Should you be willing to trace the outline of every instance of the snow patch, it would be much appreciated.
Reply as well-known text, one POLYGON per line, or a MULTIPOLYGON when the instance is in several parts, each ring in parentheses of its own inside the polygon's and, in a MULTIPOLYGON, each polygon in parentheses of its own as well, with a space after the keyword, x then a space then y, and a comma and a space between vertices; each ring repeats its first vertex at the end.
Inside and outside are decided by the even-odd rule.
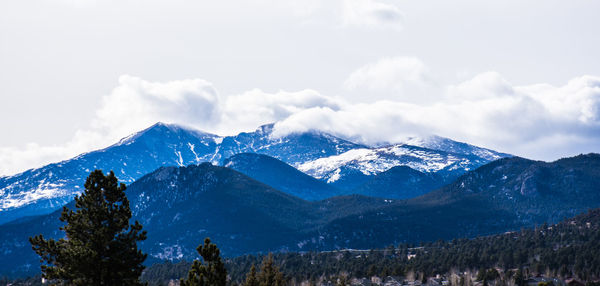
POLYGON ((65 185, 63 184, 47 183, 43 181, 36 189, 35 189, 24 192, 13 194, 10 193, 5 197, 0 200, 0 212, 7 209, 20 207, 34 202, 43 199, 50 199, 58 197, 64 195, 64 191, 60 189, 65 185))
POLYGON ((340 175, 341 169, 337 168, 332 175, 328 178, 327 183, 332 183, 340 179, 340 175))
POLYGON ((180 166, 184 166, 183 161, 182 155, 180 151, 175 151, 175 153, 177 156, 177 164, 180 166))
POLYGON ((194 154, 196 163, 198 164, 201 161, 198 155, 195 151, 195 145, 191 143, 188 142, 187 144, 190 149, 190 151, 194 154))
POLYGON ((160 242, 160 246, 162 246, 162 251, 161 252, 152 254, 152 256, 153 256, 162 260, 174 260, 183 258, 183 252, 181 246, 177 245, 177 244, 169 246, 163 246, 165 244, 161 243, 160 242))
POLYGON ((335 155, 306 162, 298 165, 298 169, 318 179, 326 179, 329 184, 340 179, 342 168, 353 169, 359 171, 368 176, 380 173, 388 170, 396 166, 407 166, 413 169, 423 172, 436 172, 446 168, 453 170, 460 169, 468 169, 472 163, 471 161, 453 154, 401 144, 372 149, 365 148, 353 149, 338 155, 335 155))

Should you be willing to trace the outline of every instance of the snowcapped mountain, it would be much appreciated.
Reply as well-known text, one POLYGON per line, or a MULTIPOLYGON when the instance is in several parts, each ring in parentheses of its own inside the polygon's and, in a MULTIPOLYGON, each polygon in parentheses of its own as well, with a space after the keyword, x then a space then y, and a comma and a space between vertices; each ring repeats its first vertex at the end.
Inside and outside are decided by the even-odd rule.
POLYGON ((245 153, 257 153, 271 156, 285 162, 290 165, 295 166, 311 160, 343 153, 356 148, 365 148, 366 146, 350 142, 323 132, 314 131, 290 134, 286 136, 278 138, 272 136, 274 124, 270 124, 262 126, 253 132, 244 132, 234 136, 224 137, 216 153, 215 162, 221 163, 226 159, 236 154, 245 153))
POLYGON ((369 180, 370 177, 388 170, 395 166, 406 166, 424 173, 435 173, 444 178, 451 179, 470 170, 474 169, 493 160, 504 157, 508 155, 443 138, 439 142, 447 142, 447 144, 437 144, 438 149, 432 149, 404 144, 391 145, 377 148, 363 148, 353 149, 343 153, 306 162, 298 165, 298 169, 312 176, 344 189, 352 189, 369 180), (447 149, 448 151, 439 149, 447 149))
MULTIPOLYGON (((134 219, 140 221, 148 233, 148 239, 139 245, 149 256, 149 260, 178 259, 196 259, 197 253, 195 249, 202 238, 208 236, 218 243, 223 255, 230 256, 256 252, 330 250, 343 248, 366 249, 396 245, 401 242, 412 243, 489 235, 560 220, 600 206, 600 154, 588 154, 546 163, 516 157, 500 159, 467 173, 452 183, 419 197, 406 200, 397 200, 367 197, 357 195, 336 197, 314 202, 306 201, 277 190, 230 168, 204 163, 196 166, 160 168, 130 184, 126 191, 131 204, 134 219)), ((62 237, 64 233, 60 231, 60 210, 50 214, 26 218, 0 225, 0 275, 30 274, 39 273, 39 258, 31 249, 27 239, 38 234, 54 238, 62 237)), ((424 181, 428 175, 405 167, 395 167, 379 175, 395 181, 394 177, 406 177, 424 181)), ((254 157, 263 161, 263 155, 254 157)))
MULTIPOLYGON (((59 208, 81 192, 81 187, 90 171, 95 169, 112 170, 123 183, 130 183, 162 166, 183 166, 205 162, 222 165, 228 157, 241 153, 254 153, 267 155, 280 160, 316 178, 349 191, 370 180, 373 175, 386 171, 395 166, 407 166, 425 173, 433 172, 446 178, 452 178, 497 158, 507 156, 501 153, 438 137, 420 142, 413 141, 429 148, 406 145, 396 145, 374 148, 348 141, 323 132, 315 131, 290 134, 279 138, 272 136, 274 124, 263 125, 255 131, 224 137, 172 124, 158 123, 150 127, 127 137, 107 148, 83 154, 69 160, 51 164, 8 177, 0 177, 0 224, 22 217, 48 213, 59 208)), ((313 193, 309 198, 321 198, 322 194, 313 193)))
POLYGON ((149 128, 132 135, 107 148, 83 154, 72 159, 47 165, 43 167, 26 171, 12 176, 0 178, 0 224, 20 217, 48 213, 60 207, 73 199, 74 195, 80 193, 84 182, 90 172, 95 169, 112 170, 122 182, 129 183, 161 166, 182 166, 212 160, 219 136, 185 128, 180 126, 157 123, 149 128))
MULTIPOLYGON (((148 262, 167 259, 197 259, 196 247, 203 237, 209 237, 218 242, 222 254, 228 256, 265 251, 277 251, 291 247, 298 249, 297 243, 316 233, 318 228, 337 218, 392 204, 390 200, 357 196, 337 197, 316 202, 309 202, 272 188, 230 168, 203 163, 184 167, 162 167, 142 177, 128 186, 126 193, 130 202, 133 218, 141 222, 148 233, 148 239, 139 245, 149 256, 148 262)), ((33 235, 42 234, 47 238, 61 238, 65 234, 58 228, 63 224, 59 220, 61 209, 49 214, 24 218, 0 225, 0 276, 20 274, 34 274, 39 272, 39 257, 32 251, 27 239, 33 235)), ((67 205, 70 209, 74 209, 74 201, 67 205)))
POLYGON ((223 137, 172 124, 158 123, 153 126, 124 138, 117 143, 104 149, 82 154, 72 159, 29 170, 12 176, 0 178, 0 224, 22 217, 48 213, 59 208, 73 199, 74 195, 79 194, 87 176, 93 169, 112 170, 121 181, 128 184, 162 166, 184 166, 206 162, 219 164, 232 155, 245 152, 250 152, 266 154, 290 164, 296 164, 326 156, 336 155, 362 146, 321 132, 310 132, 294 134, 279 138, 272 138, 271 133, 274 125, 266 125, 259 128, 254 132, 242 133, 235 136, 223 137))

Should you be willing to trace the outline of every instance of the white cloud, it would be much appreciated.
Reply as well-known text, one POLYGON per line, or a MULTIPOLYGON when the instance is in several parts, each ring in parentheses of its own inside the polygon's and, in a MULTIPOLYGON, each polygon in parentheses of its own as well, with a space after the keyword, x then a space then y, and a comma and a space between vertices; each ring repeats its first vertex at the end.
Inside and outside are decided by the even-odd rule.
POLYGON ((158 121, 175 122, 184 122, 189 125, 205 128, 211 127, 218 123, 220 112, 220 99, 218 93, 211 83, 201 79, 181 80, 162 83, 149 82, 133 76, 124 75, 119 78, 119 84, 110 94, 103 97, 101 108, 96 113, 96 118, 93 123, 93 127, 123 136, 135 130, 139 130, 158 121))
POLYGON ((324 131, 338 136, 369 144, 385 141, 391 142, 402 140, 409 136, 417 134, 427 134, 426 130, 422 130, 422 125, 411 121, 414 119, 401 112, 406 111, 410 112, 416 105, 398 102, 388 101, 379 101, 372 103, 347 104, 338 110, 334 110, 330 108, 318 107, 312 108, 292 115, 284 120, 277 123, 274 136, 282 136, 296 131, 319 130, 324 131))
POLYGON ((375 98, 390 98, 390 94, 394 95, 398 95, 400 100, 407 101, 422 101, 430 98, 433 93, 431 88, 435 88, 434 82, 425 64, 417 58, 413 57, 394 57, 390 58, 383 58, 374 63, 367 64, 359 68, 350 74, 343 84, 344 88, 349 91, 353 91, 371 94, 374 98, 378 93, 381 95, 375 98))
POLYGON ((164 82, 150 82, 137 77, 124 75, 119 78, 119 85, 109 94, 103 98, 103 102, 92 124, 93 130, 98 130, 112 138, 119 138, 144 128, 158 121, 183 124, 209 132, 228 135, 246 131, 253 130, 260 125, 277 121, 284 119, 293 114, 312 107, 325 106, 335 109, 339 108, 338 100, 323 95, 313 90, 303 90, 296 92, 279 91, 274 93, 269 93, 256 88, 244 93, 226 96, 221 95, 214 87, 212 83, 202 79, 193 79, 164 82))
POLYGON ((230 96, 225 100, 220 124, 219 131, 230 134, 244 130, 252 130, 260 125, 285 119, 291 115, 310 108, 317 107, 325 107, 337 110, 340 106, 339 100, 324 96, 313 90, 305 90, 297 92, 292 92, 280 91, 276 93, 268 93, 258 89, 254 89, 242 94, 230 96))
POLYGON ((201 127, 213 126, 218 122, 220 115, 219 97, 211 83, 200 79, 184 80, 161 83, 149 82, 133 76, 124 75, 119 78, 118 85, 111 93, 103 97, 100 107, 96 110, 92 110, 96 115, 88 128, 78 131, 72 139, 64 144, 52 146, 41 146, 34 143, 28 144, 23 148, 6 147, 0 148, 0 174, 11 174, 52 162, 66 159, 91 150, 102 148, 114 143, 121 138, 147 127, 158 121, 174 122, 201 127))
POLYGON ((253 130, 260 125, 285 119, 291 115, 313 107, 327 107, 335 110, 339 109, 339 100, 325 96, 313 90, 304 90, 296 92, 279 91, 274 94, 255 89, 237 95, 221 96, 209 81, 198 79, 193 79, 164 82, 150 82, 137 77, 125 75, 120 77, 116 88, 102 98, 102 102, 88 128, 80 131, 67 143, 54 146, 41 146, 37 144, 29 144, 23 148, 0 147, 0 174, 11 174, 48 163, 66 159, 91 150, 105 147, 130 134, 143 129, 157 122, 176 123, 223 135, 235 134, 240 132, 253 130))
MULTIPOLYGON (((469 130, 455 133, 456 126, 446 129, 432 127, 444 125, 425 118, 412 124, 424 132, 433 130, 442 134, 529 156, 552 157, 556 154, 567 154, 558 148, 525 148, 523 144, 505 144, 500 141, 522 136, 531 142, 572 142, 597 146, 593 125, 597 120, 597 101, 586 93, 594 92, 592 87, 580 88, 575 80, 570 88, 562 82, 576 74, 600 74, 600 40, 597 36, 599 1, 558 1, 548 6, 542 1, 469 1, 467 9, 453 1, 437 1, 433 10, 431 1, 358 0, 330 0, 173 1, 141 1, 51 0, 38 2, 34 10, 31 1, 0 1, 0 64, 0 130, 3 135, 1 157, 15 159, 0 159, 0 173, 6 173, 58 159, 112 142, 107 133, 120 134, 154 120, 154 112, 145 111, 118 124, 111 122, 84 128, 95 116, 95 105, 116 86, 115 79, 120 73, 129 72, 145 78, 182 78, 192 75, 206 75, 221 92, 216 102, 200 97, 184 97, 201 105, 207 117, 185 115, 161 110, 162 106, 177 108, 185 106, 160 99, 144 105, 147 110, 158 106, 157 114, 165 121, 192 121, 198 125, 226 131, 237 121, 245 128, 259 122, 286 116, 291 109, 270 113, 266 107, 263 113, 223 116, 228 95, 259 87, 271 94, 282 88, 292 91, 313 88, 326 94, 343 95, 346 100, 369 102, 387 100, 392 103, 413 104, 403 110, 414 118, 430 109, 434 116, 469 130), (386 55, 417 55, 425 59, 439 81, 453 84, 454 91, 440 83, 434 93, 406 79, 402 73, 383 84, 368 80, 349 89, 340 88, 346 76, 372 58, 386 55), (481 88, 467 82, 462 84, 453 79, 457 71, 470 76, 489 69, 497 70, 519 83, 549 82, 553 84, 521 87, 497 80, 495 88, 473 79, 481 88), (48 146, 65 141, 78 127, 101 135, 98 143, 48 146), (494 118, 518 122, 539 128, 495 128, 494 118), (523 112, 542 111, 543 116, 513 115, 520 106, 523 112), (495 103, 505 105, 511 117, 494 107, 495 103), (477 108, 495 113, 482 119, 477 108), (42 145, 24 146, 29 139, 42 145), (462 122, 457 117, 484 122, 462 122), (558 135, 540 137, 541 131, 558 135), (506 98, 496 98, 499 90, 506 98), (432 96, 429 100, 419 100, 426 95, 432 96)), ((493 81, 501 75, 488 74, 486 79, 493 81)), ((364 132, 375 132, 385 121, 364 132)), ((344 107, 330 111, 340 113, 351 107, 344 107)))
POLYGON ((377 101, 372 103, 354 104, 347 104, 337 111, 326 108, 313 108, 294 114, 276 125, 276 134, 281 135, 298 130, 320 129, 348 138, 357 138, 370 145, 382 141, 393 142, 403 141, 406 137, 431 134, 435 134, 516 154, 537 159, 554 159, 583 152, 600 152, 600 77, 586 76, 573 79, 563 86, 557 87, 546 84, 519 86, 512 85, 497 73, 487 72, 476 76, 469 80, 446 88, 444 93, 434 103, 409 103, 401 101, 377 101))
POLYGON ((64 144, 58 145, 44 146, 34 143, 26 144, 24 148, 6 147, 0 147, 0 175, 8 175, 23 171, 30 168, 39 167, 45 164, 67 159, 88 151, 100 148, 115 142, 98 132, 88 131, 78 131, 70 141, 64 144))
MULTIPOLYGON (((320 130, 353 140, 370 144, 381 142, 401 142, 408 137, 435 134, 518 155, 538 159, 554 159, 583 152, 600 151, 600 77, 590 76, 576 77, 561 87, 542 83, 516 87, 496 72, 486 72, 460 83, 444 87, 435 101, 423 102, 407 100, 403 98, 362 103, 353 102, 321 94, 317 91, 308 89, 295 92, 281 91, 271 93, 256 89, 228 96, 221 95, 209 81, 196 79, 162 82, 150 82, 133 76, 122 76, 113 91, 104 97, 89 128, 79 131, 72 140, 63 145, 45 146, 30 144, 22 148, 0 148, 0 173, 8 174, 62 159, 66 159, 87 151, 107 146, 127 135, 159 121, 182 124, 222 135, 226 135, 251 130, 262 124, 277 121, 275 132, 276 136, 307 130, 320 130)), ((363 84, 370 85, 369 80, 381 80, 376 75, 364 76, 363 84)), ((376 86, 384 90, 396 90, 395 85, 376 86)), ((415 62, 417 70, 421 69, 419 62, 415 62)))
POLYGON ((448 94, 452 99, 461 100, 461 99, 468 100, 488 98, 493 98, 508 95, 512 95, 516 92, 511 85, 497 72, 484 72, 459 84, 450 86, 448 88, 448 94))
POLYGON ((391 4, 373 0, 344 0, 342 6, 342 22, 344 26, 350 26, 376 28, 383 28, 402 29, 403 17, 399 8, 391 4))

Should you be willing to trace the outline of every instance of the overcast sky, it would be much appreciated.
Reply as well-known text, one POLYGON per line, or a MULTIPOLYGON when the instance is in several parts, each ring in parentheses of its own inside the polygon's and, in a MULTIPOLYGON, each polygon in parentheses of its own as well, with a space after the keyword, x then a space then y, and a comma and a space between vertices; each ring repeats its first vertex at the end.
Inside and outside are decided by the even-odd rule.
POLYGON ((549 160, 600 150, 600 5, 599 1, 570 0, 434 1, 336 0, 165 1, 147 0, 25 0, 0 1, 0 175, 6 175, 106 146, 124 136, 160 121, 184 124, 223 135, 255 129, 258 125, 278 120, 277 134, 313 129, 319 129, 368 143, 400 141, 408 136, 435 134, 530 158, 549 160))

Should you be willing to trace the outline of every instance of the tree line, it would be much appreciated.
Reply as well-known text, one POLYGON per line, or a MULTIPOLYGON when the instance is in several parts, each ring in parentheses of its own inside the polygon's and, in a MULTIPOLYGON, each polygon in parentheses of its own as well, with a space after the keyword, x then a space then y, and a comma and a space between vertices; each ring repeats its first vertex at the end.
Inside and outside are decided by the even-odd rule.
MULTIPOLYGON (((496 235, 466 239, 457 239, 450 241, 440 241, 417 244, 401 244, 381 249, 364 250, 344 250, 324 252, 302 252, 278 253, 273 256, 275 262, 290 281, 298 283, 302 281, 316 282, 339 277, 383 277, 392 276, 409 278, 418 280, 438 274, 447 275, 468 272, 478 276, 480 281, 487 281, 507 279, 513 280, 520 277, 528 278, 540 275, 564 279, 575 278, 585 281, 600 281, 600 209, 596 209, 554 225, 543 224, 534 228, 496 235)), ((252 265, 259 263, 265 256, 248 255, 224 260, 230 277, 230 284, 241 283, 252 265)), ((175 271, 178 267, 185 268, 186 262, 157 264, 149 267, 143 275, 145 281, 165 281, 182 273, 175 271)), ((466 285, 456 281, 456 285, 466 285)))

